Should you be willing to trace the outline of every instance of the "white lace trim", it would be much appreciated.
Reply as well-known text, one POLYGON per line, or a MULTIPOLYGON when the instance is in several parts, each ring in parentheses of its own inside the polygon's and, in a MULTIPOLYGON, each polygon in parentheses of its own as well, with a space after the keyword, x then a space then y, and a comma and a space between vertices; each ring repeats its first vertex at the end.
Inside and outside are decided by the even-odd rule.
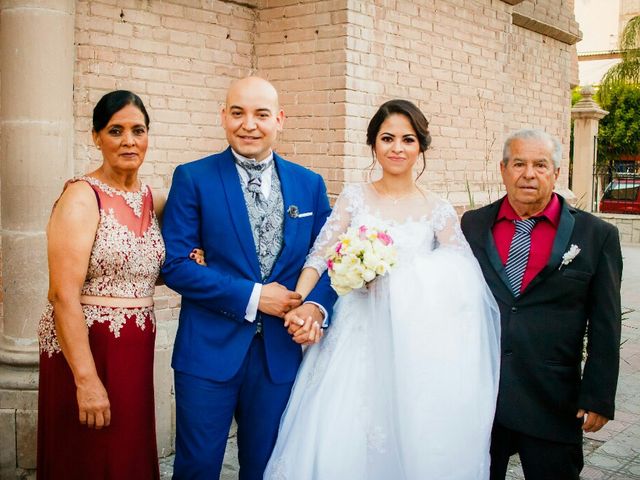
POLYGON ((393 200, 377 195, 374 188, 367 184, 347 184, 337 200, 331 214, 317 238, 305 262, 305 267, 314 268, 321 276, 326 270, 326 250, 337 241, 338 236, 354 223, 367 222, 384 229, 394 229, 409 224, 423 225, 427 228, 431 227, 435 236, 430 248, 453 248, 471 254, 470 248, 462 232, 455 209, 449 202, 428 191, 423 197, 416 197, 410 202, 405 202, 402 207, 398 207, 393 200))
POLYGON ((144 199, 148 194, 148 187, 140 180, 140 190, 133 192, 123 191, 110 186, 99 180, 93 177, 84 175, 86 176, 77 177, 73 180, 82 180, 86 181, 90 184, 97 187, 106 194, 111 197, 115 195, 121 196, 132 210, 136 217, 140 218, 142 214, 142 208, 144 199))
POLYGON ((452 248, 468 254, 473 255, 470 247, 461 229, 457 213, 451 204, 445 200, 441 199, 438 206, 433 210, 431 222, 437 237, 438 242, 437 247, 452 248))
POLYGON ((362 186, 357 184, 347 184, 337 199, 331 214, 316 239, 313 246, 306 259, 304 267, 309 267, 314 268, 321 276, 327 269, 325 250, 336 241, 339 234, 345 232, 350 224, 352 215, 357 211, 362 210, 363 206, 362 186))
MULTIPOLYGON (((146 328, 146 322, 148 318, 152 326, 152 331, 155 331, 155 318, 153 307, 138 307, 132 308, 108 307, 93 305, 82 305, 82 309, 84 314, 87 327, 90 328, 95 323, 109 323, 109 329, 113 334, 115 338, 119 338, 122 328, 135 317, 135 325, 143 332, 146 328)), ((49 357, 62 351, 56 334, 53 305, 48 303, 42 316, 38 328, 38 336, 40 353, 47 353, 49 357)))

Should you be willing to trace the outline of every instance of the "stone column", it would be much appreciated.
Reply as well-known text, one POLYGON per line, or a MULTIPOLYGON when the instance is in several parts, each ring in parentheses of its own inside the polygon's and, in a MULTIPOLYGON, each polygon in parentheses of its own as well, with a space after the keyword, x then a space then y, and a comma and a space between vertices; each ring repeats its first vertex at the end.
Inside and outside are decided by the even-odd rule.
POLYGON ((3 294, 0 345, 0 478, 16 478, 35 468, 38 352, 36 334, 37 323, 45 302, 48 283, 47 273, 45 228, 53 201, 59 195, 64 179, 71 177, 74 133, 73 122, 74 27, 75 0, 0 0, 0 148, 2 271, 3 294))
POLYGON ((602 109, 593 99, 594 89, 590 85, 581 89, 582 98, 574 106, 571 111, 571 116, 574 121, 574 145, 573 162, 572 189, 577 199, 576 205, 580 208, 589 211, 596 211, 593 195, 593 170, 597 154, 595 142, 598 132, 599 120, 609 113, 602 109))

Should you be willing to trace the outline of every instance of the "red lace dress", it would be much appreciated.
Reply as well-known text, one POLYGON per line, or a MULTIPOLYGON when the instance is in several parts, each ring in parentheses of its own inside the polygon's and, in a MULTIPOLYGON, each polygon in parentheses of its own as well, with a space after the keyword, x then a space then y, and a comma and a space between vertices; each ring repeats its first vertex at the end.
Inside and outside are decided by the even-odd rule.
POLYGON ((108 393, 111 410, 111 425, 100 430, 91 429, 79 423, 74 379, 56 337, 53 307, 48 303, 39 325, 38 332, 40 355, 37 474, 39 479, 118 480, 159 479, 155 426, 153 372, 155 321, 153 306, 134 306, 138 300, 152 296, 164 255, 164 245, 154 212, 151 190, 144 184, 138 192, 118 191, 91 177, 79 177, 71 181, 87 181, 95 192, 99 205, 100 219, 82 292, 82 296, 90 296, 97 305, 83 304, 91 349, 98 373, 108 393), (96 297, 117 297, 126 299, 127 307, 104 306, 95 301, 96 297))

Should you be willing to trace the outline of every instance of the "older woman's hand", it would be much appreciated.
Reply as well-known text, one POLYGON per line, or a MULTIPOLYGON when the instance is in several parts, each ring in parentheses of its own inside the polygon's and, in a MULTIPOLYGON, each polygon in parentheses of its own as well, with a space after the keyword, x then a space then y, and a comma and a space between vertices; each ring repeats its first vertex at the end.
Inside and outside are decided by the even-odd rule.
POLYGON ((198 248, 194 248, 190 254, 189 253, 189 258, 196 262, 198 264, 203 266, 207 266, 206 262, 205 261, 205 253, 202 249, 198 248))
POLYGON ((106 390, 98 377, 94 377, 85 381, 78 382, 76 394, 79 410, 79 419, 80 423, 85 424, 90 428, 100 429, 104 427, 109 426, 111 418, 110 404, 106 390))

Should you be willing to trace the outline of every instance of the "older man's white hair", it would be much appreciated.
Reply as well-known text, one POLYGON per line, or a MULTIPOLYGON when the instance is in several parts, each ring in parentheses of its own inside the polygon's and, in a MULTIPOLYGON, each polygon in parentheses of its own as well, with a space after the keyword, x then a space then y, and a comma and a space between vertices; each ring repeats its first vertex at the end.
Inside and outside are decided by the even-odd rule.
POLYGON ((547 143, 548 146, 551 153, 551 157, 554 165, 554 169, 559 169, 562 156, 562 147, 558 139, 542 130, 536 129, 522 129, 510 134, 505 141, 503 151, 503 164, 506 166, 511 156, 511 143, 515 140, 521 139, 522 140, 539 140, 547 143))

